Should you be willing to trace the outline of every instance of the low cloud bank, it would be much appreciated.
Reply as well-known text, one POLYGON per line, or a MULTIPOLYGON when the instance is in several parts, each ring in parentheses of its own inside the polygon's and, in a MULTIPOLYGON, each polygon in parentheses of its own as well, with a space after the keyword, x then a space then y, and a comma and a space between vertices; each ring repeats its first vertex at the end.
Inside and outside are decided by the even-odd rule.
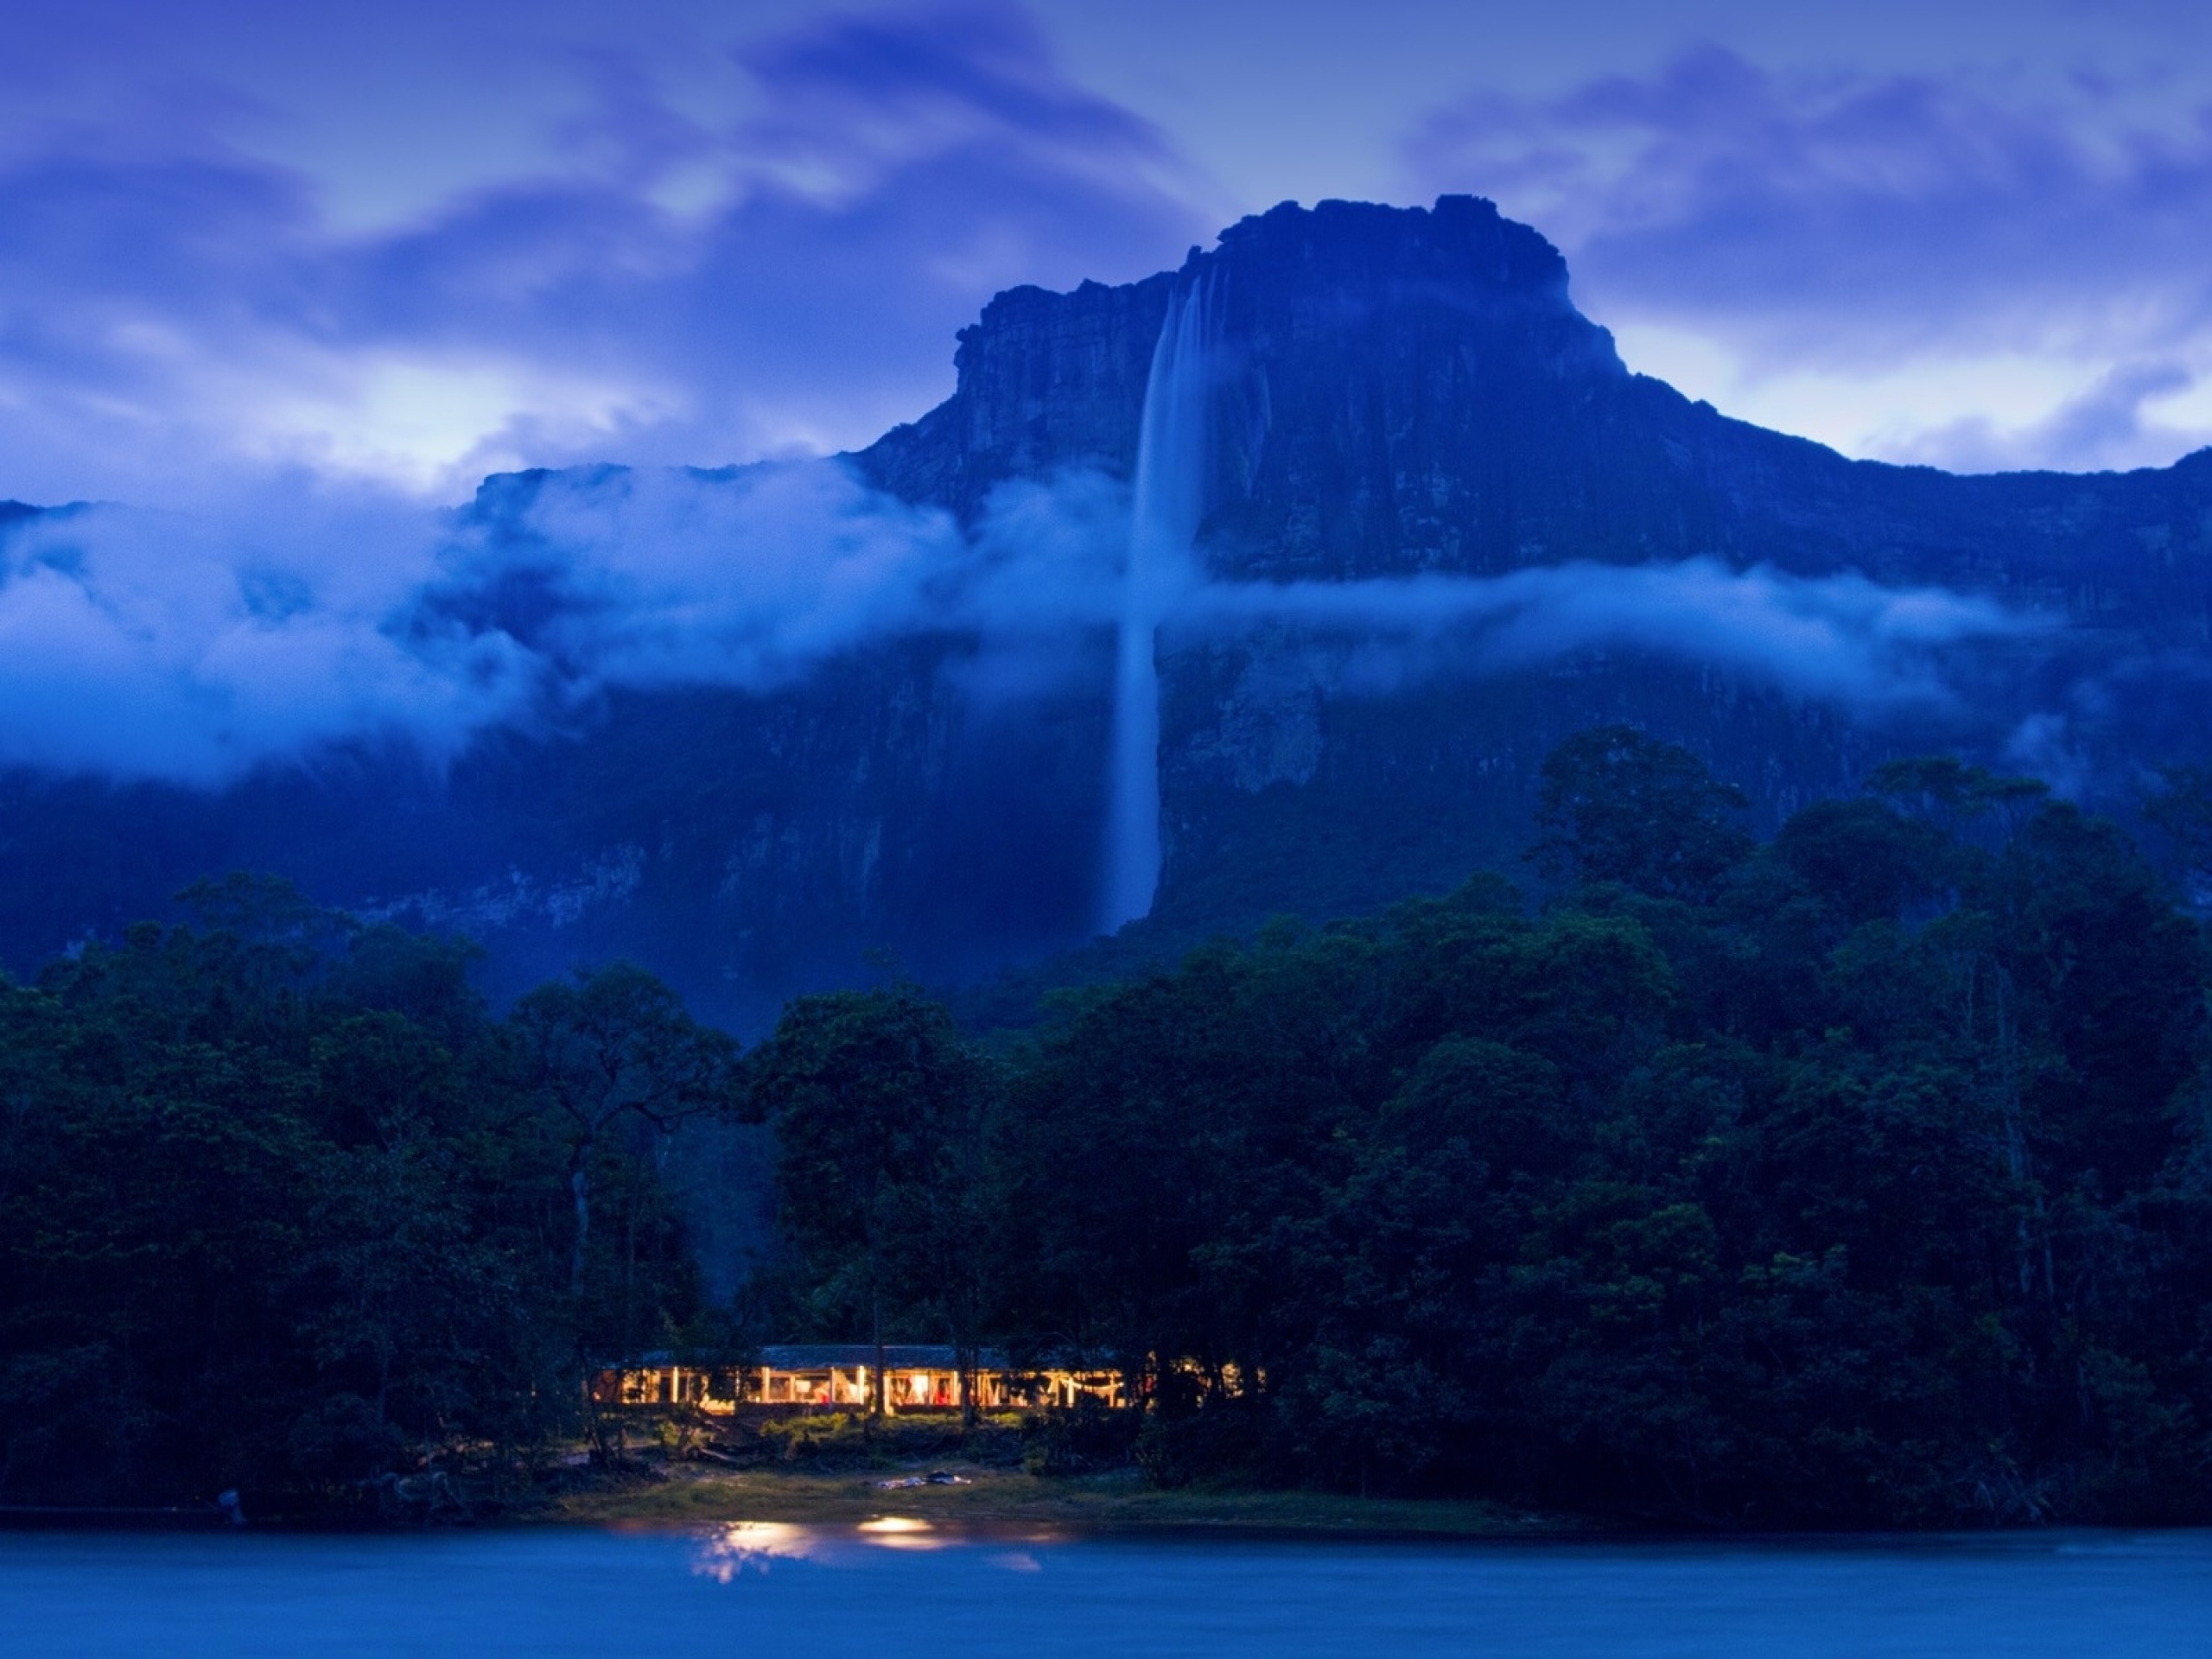
POLYGON ((1492 577, 1426 576, 1339 583, 1210 585, 1192 591, 1185 614, 1211 623, 1284 623, 1357 635, 1365 652, 1346 671, 1382 682, 1405 674, 1405 664, 1510 669, 1597 648, 1649 649, 1758 676, 1803 696, 1870 710, 1951 700, 1936 653, 1942 647, 2036 632, 2038 621, 1987 600, 1931 588, 1886 588, 1855 573, 1804 578, 1762 567, 1738 572, 1707 558, 1671 563, 1614 566, 1580 562, 1527 569, 1492 577))
MULTIPOLYGON (((401 741, 442 764, 486 728, 568 715, 608 689, 715 685, 765 692, 799 683, 834 658, 896 639, 946 632, 981 641, 983 665, 967 667, 970 689, 1016 696, 1083 658, 1065 645, 1112 626, 1120 613, 1128 505, 1122 486, 1090 474, 1003 487, 973 528, 875 491, 842 462, 776 462, 715 473, 607 468, 497 480, 472 507, 434 513, 386 497, 257 499, 249 510, 188 516, 109 506, 70 509, 0 524, 0 764, 213 786, 334 743, 401 741)), ((1275 584, 1194 581, 1160 598, 1169 627, 1188 633, 1270 627, 1351 639, 1347 687, 1374 690, 1433 672, 1508 670, 1596 648, 1650 649, 1759 677, 1803 696, 1872 712, 1949 698, 1942 650, 2031 632, 2037 622, 1987 600, 1929 588, 1887 589, 1852 573, 1815 579, 1696 560, 1667 565, 1538 567, 1502 575, 1275 584)))
POLYGON ((501 480, 472 508, 432 512, 387 497, 329 501, 307 493, 191 515, 94 504, 0 523, 0 764, 219 786, 263 764, 340 742, 406 742, 440 764, 486 728, 567 712, 607 689, 707 684, 766 691, 794 682, 836 655, 887 639, 950 627, 992 639, 1081 627, 1107 615, 1127 509, 1118 489, 1092 476, 1004 489, 975 531, 873 490, 840 461, 772 462, 719 473, 608 468, 501 480))
POLYGON ((406 639, 382 624, 416 579, 434 569, 434 525, 421 514, 293 503, 290 511, 221 518, 98 505, 41 516, 0 530, 0 764, 206 785, 225 783, 267 757, 300 755, 335 739, 396 736, 444 755, 474 730, 522 712, 527 678, 512 642, 494 635, 431 634, 406 639))
POLYGON ((607 685, 721 684, 758 690, 788 683, 832 656, 891 638, 948 628, 993 638, 1084 627, 1110 616, 1128 507, 1121 487, 1090 473, 1001 487, 971 531, 938 509, 912 505, 870 487, 842 461, 772 462, 720 472, 607 469, 530 480, 509 503, 495 497, 467 521, 446 556, 447 578, 423 593, 411 623, 435 639, 454 626, 476 636, 509 638, 543 664, 568 698, 607 685))

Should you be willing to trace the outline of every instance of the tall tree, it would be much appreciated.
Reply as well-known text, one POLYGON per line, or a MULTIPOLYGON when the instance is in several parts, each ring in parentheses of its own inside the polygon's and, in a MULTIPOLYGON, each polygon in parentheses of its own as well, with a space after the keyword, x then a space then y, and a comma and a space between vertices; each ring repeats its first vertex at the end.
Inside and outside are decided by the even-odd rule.
POLYGON ((616 1127, 631 1119, 665 1135, 687 1118, 734 1106, 738 1046, 727 1034, 696 1021, 665 983, 632 963, 621 963, 538 987, 518 1001, 509 1020, 525 1056, 531 1085, 565 1125, 574 1226, 569 1280, 572 1294, 582 1292, 592 1217, 591 1184, 594 1158, 616 1127))
POLYGON ((1739 821, 1749 802, 1738 788, 1715 780, 1699 757, 1677 745, 1654 739, 1635 727, 1616 724, 1589 728, 1559 745, 1543 764, 1538 816, 1541 836, 1531 852, 1546 874, 1586 882, 1615 882, 1654 896, 1702 902, 1712 899, 1724 876, 1750 853, 1753 842, 1739 821))
POLYGON ((950 1338, 959 1357, 964 1403, 972 1417, 976 1358, 988 1309, 989 1115, 996 1088, 991 1066, 962 1039, 944 1007, 906 986, 814 996, 796 1000, 752 1059, 752 1103, 777 1130, 781 1224, 819 1289, 816 1317, 827 1322, 861 1317, 877 1351, 871 1399, 881 1414, 887 1323, 937 1325, 950 1338))

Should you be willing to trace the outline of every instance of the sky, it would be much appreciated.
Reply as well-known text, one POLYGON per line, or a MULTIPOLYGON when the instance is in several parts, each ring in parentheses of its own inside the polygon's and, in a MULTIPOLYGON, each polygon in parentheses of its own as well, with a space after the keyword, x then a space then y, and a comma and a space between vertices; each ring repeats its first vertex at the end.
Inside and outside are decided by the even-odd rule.
POLYGON ((178 505, 275 480, 458 500, 487 471, 588 460, 715 464, 857 447, 950 391, 952 335, 1001 287, 1136 278, 1275 200, 1487 194, 1563 247, 1582 308, 1616 332, 1624 359, 1735 414, 1862 454, 1973 469, 2161 465, 2212 438, 2212 9, 2162 0, 1861 0, 1853 5, 1364 0, 1356 4, 1048 0, 839 9, 777 0, 399 0, 302 6, 287 0, 14 0, 0 75, 0 498, 178 505))
MULTIPOLYGON (((975 0, 833 9, 783 0, 0 0, 0 501, 92 505, 0 530, 0 763, 213 785, 332 741, 399 737, 434 759, 613 685, 785 684, 855 643, 952 622, 980 631, 1007 696, 1065 658, 1046 639, 1112 622, 1131 521, 1122 486, 1090 477, 1008 491, 974 527, 877 495, 832 460, 950 392, 954 334, 1001 288, 1138 279, 1278 200, 1484 194, 1561 245, 1583 309, 1614 331, 1624 359, 1736 415, 1864 455, 1973 469, 2163 466, 2212 437, 2212 9, 2157 0, 1860 0, 1853 5, 1279 0, 975 0), (487 473, 612 461, 649 470, 574 478, 531 508, 529 558, 451 514, 487 473), (664 468, 773 463, 712 487, 664 468)), ((1920 669, 1929 652, 2027 626, 1950 594, 1875 593, 1848 574, 1809 586, 1692 565, 1624 576, 1572 569, 1436 589, 1184 594, 1191 616, 1232 626, 1259 601, 1375 637, 1389 664, 1471 652, 1505 660, 1615 639, 1743 665, 1810 695, 1854 703, 1945 695, 1920 669)))

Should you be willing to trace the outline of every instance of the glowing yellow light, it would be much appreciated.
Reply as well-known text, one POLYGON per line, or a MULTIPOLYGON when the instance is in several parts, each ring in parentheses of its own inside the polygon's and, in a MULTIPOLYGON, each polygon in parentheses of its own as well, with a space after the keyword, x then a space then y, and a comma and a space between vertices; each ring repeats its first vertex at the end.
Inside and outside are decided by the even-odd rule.
POLYGON ((690 1567, 693 1573, 727 1584, 748 1571, 766 1571, 772 1560, 802 1560, 818 1551, 822 1541, 807 1529, 780 1522, 740 1522, 728 1525, 702 1539, 690 1567))
POLYGON ((925 1520, 912 1517, 886 1516, 861 1522, 858 1529, 861 1532, 874 1534, 911 1534, 931 1530, 931 1523, 925 1520))

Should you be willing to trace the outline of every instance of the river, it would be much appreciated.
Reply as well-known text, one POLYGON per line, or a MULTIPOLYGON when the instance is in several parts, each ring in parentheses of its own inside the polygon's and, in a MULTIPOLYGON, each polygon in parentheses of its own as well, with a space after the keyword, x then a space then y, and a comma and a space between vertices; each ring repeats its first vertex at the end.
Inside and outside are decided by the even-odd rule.
POLYGON ((354 1656, 725 1654, 779 1659, 1128 1656, 2003 1656, 2212 1655, 2212 1533, 2070 1534, 1807 1542, 1513 1543, 953 1535, 896 1522, 871 1529, 755 1525, 691 1533, 545 1529, 404 1536, 0 1535, 0 1650, 13 1659, 92 1655, 354 1656))

